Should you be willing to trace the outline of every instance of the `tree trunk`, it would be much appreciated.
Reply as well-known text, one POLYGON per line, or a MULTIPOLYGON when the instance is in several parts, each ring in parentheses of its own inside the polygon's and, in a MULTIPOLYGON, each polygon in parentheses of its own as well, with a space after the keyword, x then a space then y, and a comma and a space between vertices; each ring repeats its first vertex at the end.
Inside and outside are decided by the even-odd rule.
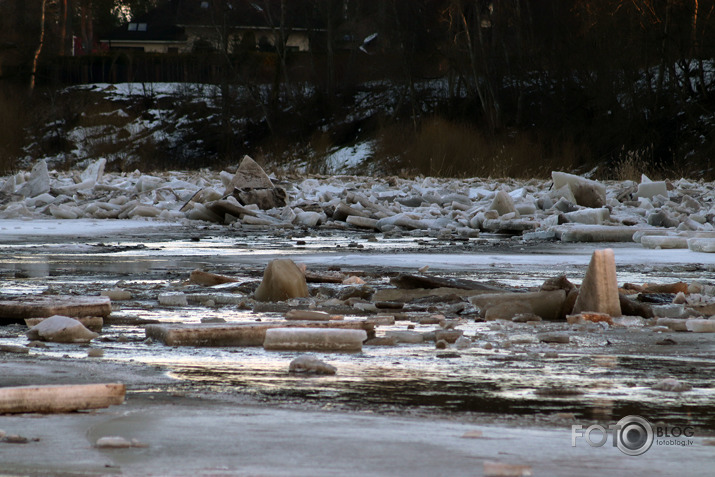
POLYGON ((60 28, 59 51, 60 56, 72 55, 73 51, 73 27, 72 8, 73 10, 72 0, 62 0, 61 4, 60 19, 60 28))
POLYGON ((413 131, 416 133, 418 129, 418 112, 419 108, 417 104, 417 96, 414 79, 412 72, 411 66, 414 62, 414 52, 408 42, 407 35, 410 34, 409 28, 400 21, 400 15, 395 0, 391 1, 392 11, 396 27, 399 37, 399 42, 401 65, 403 72, 406 85, 406 94, 409 98, 411 111, 411 115, 413 131))
POLYGON ((92 0, 86 0, 81 4, 80 11, 80 23, 82 43, 85 55, 92 52, 94 44, 93 31, 93 7, 92 0))
POLYGON ((327 64, 326 79, 326 89, 327 99, 332 113, 332 109, 335 95, 335 62, 333 42, 334 42, 334 29, 333 8, 333 4, 332 0, 327 0, 326 23, 327 30, 326 33, 326 48, 327 56, 326 60, 327 64))
POLYGON ((41 54, 44 43, 45 35, 45 22, 46 6, 47 0, 42 0, 41 17, 41 26, 39 42, 36 50, 34 56, 31 76, 30 87, 30 91, 33 91, 35 87, 38 64, 40 54, 41 54))
POLYGON ((219 33, 220 45, 223 61, 222 70, 220 76, 221 80, 220 89, 221 94, 222 142, 221 146, 222 152, 227 159, 230 156, 233 142, 233 130, 231 120, 232 101, 230 84, 232 65, 229 53, 229 30, 227 22, 227 12, 221 11, 221 23, 219 33))
MULTIPOLYGON (((667 0, 665 18, 663 29, 663 39, 661 43, 661 59, 659 67, 658 79, 656 93, 656 103, 659 103, 663 87, 665 72, 666 72, 667 52, 667 45, 670 26, 671 12, 671 5, 670 0, 667 0)), ((671 77, 671 81, 675 80, 671 77)))
POLYGON ((693 0, 693 12, 692 16, 691 37, 690 53, 691 59, 697 56, 699 53, 697 33, 697 26, 699 10, 699 0, 693 0))
MULTIPOLYGON (((481 11, 477 11, 477 21, 474 23, 478 33, 478 39, 481 52, 481 57, 485 80, 486 88, 486 98, 487 102, 485 106, 489 127, 492 134, 497 130, 501 122, 501 116, 500 109, 494 87, 492 77, 489 52, 486 43, 482 26, 483 21, 481 11)), ((490 17, 491 31, 495 28, 494 23, 490 17)))
MULTIPOLYGON (((480 62, 475 49, 475 44, 472 33, 472 28, 463 10, 460 14, 460 18, 468 50, 470 67, 475 90, 479 99, 481 107, 488 124, 491 134, 496 130, 496 120, 493 109, 492 93, 488 78, 486 88, 481 85, 478 66, 480 62)), ((473 26, 477 29, 478 42, 483 54, 485 53, 478 12, 475 11, 476 19, 473 26)), ((487 59, 483 58, 482 65, 486 65, 487 59)))
POLYGON ((277 57, 272 87, 270 105, 271 103, 271 111, 276 115, 279 105, 281 86, 288 83, 288 77, 286 56, 287 52, 287 39, 290 33, 286 31, 286 0, 281 0, 280 4, 279 21, 277 31, 271 18, 268 18, 269 26, 273 30, 275 52, 277 57))

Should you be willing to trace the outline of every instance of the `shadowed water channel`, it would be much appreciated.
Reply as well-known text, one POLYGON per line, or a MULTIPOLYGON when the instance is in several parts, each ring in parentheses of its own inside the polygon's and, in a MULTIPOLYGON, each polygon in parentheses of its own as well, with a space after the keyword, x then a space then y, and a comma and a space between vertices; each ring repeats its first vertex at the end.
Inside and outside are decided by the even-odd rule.
MULTIPOLYGON (((320 358, 339 368, 336 377, 304 377, 287 374, 288 363, 298 354, 267 352, 260 348, 173 348, 145 341, 141 326, 109 326, 92 346, 105 349, 105 359, 140 362, 166 367, 179 389, 248 394, 260 401, 315 404, 319 406, 368 411, 436 413, 465 413, 503 418, 531 416, 541 422, 556 419, 611 422, 632 413, 656 422, 694 425, 704 429, 715 429, 715 392, 711 378, 715 371, 714 342, 710 335, 672 334, 679 345, 667 350, 653 344, 663 336, 625 331, 608 333, 575 333, 571 345, 547 345, 534 340, 505 350, 470 349, 437 351, 432 344, 390 347, 366 347, 360 354, 318 354, 320 358), (689 383, 694 389, 684 394, 656 392, 649 387, 669 375, 689 383)), ((279 319, 278 314, 256 313, 236 306, 168 308, 156 305, 156 295, 168 289, 178 289, 191 270, 199 268, 248 280, 259 280, 264 265, 272 258, 288 255, 316 270, 339 266, 349 270, 411 271, 427 263, 431 272, 518 287, 538 286, 545 279, 563 272, 578 284, 594 246, 526 247, 496 237, 453 243, 405 238, 386 241, 363 236, 285 237, 208 235, 150 241, 130 240, 83 243, 35 243, 31 245, 0 245, 0 292, 5 297, 40 293, 95 294, 119 284, 134 293, 134 299, 120 305, 115 314, 173 322, 197 322, 206 317, 222 318, 229 322, 279 319)), ((713 266, 696 257, 688 264, 677 258, 658 263, 623 262, 618 266, 619 283, 691 281, 712 275, 713 266)), ((503 331, 470 321, 459 327, 478 342, 493 342, 509 338, 510 334, 534 334, 527 324, 503 331)), ((37 353, 73 359, 86 358, 86 348, 74 345, 53 345, 37 353)), ((642 251, 612 243, 618 256, 637 255, 642 251)), ((0 336, 0 343, 25 344, 25 337, 0 336)), ((377 329, 405 329, 406 321, 377 329)), ((387 278, 373 278, 374 285, 387 286, 387 278)), ((427 331, 435 327, 418 326, 417 331, 427 331)))
MULTIPOLYGON (((655 361, 648 357, 620 357, 617 371, 588 371, 594 365, 591 357, 565 356, 555 365, 546 365, 538 359, 524 356, 522 360, 485 358, 464 352, 459 358, 435 359, 452 362, 424 368, 411 370, 404 367, 379 368, 361 372, 346 364, 338 363, 339 377, 303 377, 286 375, 286 369, 250 369, 226 366, 176 366, 171 375, 208 387, 252 393, 262 399, 283 402, 306 400, 330 407, 366 410, 467 413, 482 415, 533 416, 540 421, 563 418, 568 419, 567 413, 583 421, 609 422, 630 414, 645 416, 654 422, 695 425, 707 430, 715 427, 715 394, 707 377, 715 370, 715 363, 711 361, 689 363, 665 359, 655 361), (696 386, 695 390, 683 395, 653 391, 642 385, 644 375, 662 373, 663 368, 696 386)), ((320 357, 336 365, 335 359, 326 354, 320 357)))

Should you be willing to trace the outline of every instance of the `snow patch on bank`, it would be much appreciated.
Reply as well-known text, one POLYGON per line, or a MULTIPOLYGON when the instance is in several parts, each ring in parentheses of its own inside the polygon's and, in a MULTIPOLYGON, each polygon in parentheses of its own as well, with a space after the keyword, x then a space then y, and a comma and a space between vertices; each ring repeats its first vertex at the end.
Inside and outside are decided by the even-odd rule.
POLYGON ((325 161, 326 172, 330 174, 339 174, 350 173, 355 171, 366 163, 373 156, 375 148, 375 141, 369 141, 351 146, 338 149, 326 156, 325 161))

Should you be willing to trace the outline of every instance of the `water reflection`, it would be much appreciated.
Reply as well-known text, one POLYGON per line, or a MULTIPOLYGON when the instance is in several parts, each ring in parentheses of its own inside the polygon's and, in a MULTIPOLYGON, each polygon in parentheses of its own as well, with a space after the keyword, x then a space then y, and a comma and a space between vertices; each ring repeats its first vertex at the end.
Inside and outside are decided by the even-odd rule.
MULTIPOLYGON (((166 366, 182 385, 190 389, 247 393, 277 401, 305 400, 356 409, 375 408, 425 409, 454 412, 542 415, 571 412, 576 418, 610 421, 632 413, 650 418, 715 428, 715 394, 710 377, 715 370, 715 361, 711 357, 691 358, 604 354, 603 336, 579 338, 579 355, 568 348, 555 358, 544 358, 544 348, 536 344, 514 344, 511 350, 492 351, 473 349, 459 351, 457 358, 439 358, 433 344, 365 349, 361 355, 320 355, 340 370, 334 377, 298 377, 286 373, 294 353, 271 353, 259 348, 210 349, 169 347, 145 341, 143 329, 137 326, 113 326, 106 329, 98 346, 105 350, 105 359, 139 362, 166 366), (652 391, 644 383, 670 374, 688 381, 696 390, 682 395, 666 395, 652 391)), ((115 244, 72 244, 65 246, 0 246, 0 289, 4 295, 37 294, 54 285, 97 293, 121 280, 145 294, 116 313, 167 322, 195 323, 204 318, 220 318, 230 321, 271 320, 271 315, 241 310, 235 305, 210 308, 196 304, 176 309, 158 308, 155 296, 172 281, 185 280, 191 270, 211 266, 233 276, 258 268, 273 255, 290 254, 320 267, 332 263, 345 267, 369 266, 414 270, 417 264, 440 258, 428 250, 435 241, 407 238, 374 241, 354 236, 292 237, 260 236, 237 237, 221 236, 194 241, 186 240, 129 241, 115 244), (382 254, 384 250, 416 250, 412 255, 382 254), (356 242, 364 248, 349 246, 356 242)), ((584 263, 547 267, 517 260, 498 263, 504 255, 483 254, 468 242, 459 255, 442 254, 451 261, 441 264, 457 276, 523 287, 538 284, 557 273, 568 273, 570 278, 582 276, 588 254, 582 252, 584 263)), ((619 270, 619 281, 658 282, 700 278, 699 269, 678 271, 626 266, 619 270)), ((462 327, 468 335, 495 342, 506 340, 511 333, 531 333, 504 328, 499 337, 485 325, 470 322, 462 327)), ((86 360, 87 348, 68 345, 52 345, 49 349, 32 353, 86 360)), ((2 343, 25 344, 25 338, 10 338, 2 343)))
POLYGON ((525 378, 515 381, 504 375, 476 378, 463 376, 450 379, 422 373, 404 373, 383 369, 357 376, 311 377, 288 376, 285 370, 272 367, 261 369, 249 368, 211 367, 184 365, 175 367, 171 375, 201 387, 207 387, 217 391, 231 390, 256 394, 280 401, 306 400, 316 402, 329 402, 333 405, 353 409, 379 408, 449 412, 492 413, 511 415, 540 415, 544 416, 569 413, 580 419, 608 422, 629 414, 645 415, 650 419, 681 423, 685 420, 691 425, 711 428, 715 422, 715 406, 712 393, 690 399, 680 407, 670 406, 656 400, 648 399, 640 392, 630 400, 582 395, 542 396, 529 392, 539 385, 538 379, 525 378))
POLYGON ((618 357, 610 355, 597 355, 591 357, 595 366, 607 368, 613 368, 618 366, 618 357))
POLYGON ((32 278, 41 278, 50 276, 50 263, 45 260, 38 260, 34 261, 28 261, 8 264, 12 275, 17 279, 32 278))
POLYGON ((592 419, 599 421, 608 421, 613 420, 613 415, 614 409, 616 405, 613 399, 603 398, 598 398, 593 400, 592 416, 591 414, 592 419))

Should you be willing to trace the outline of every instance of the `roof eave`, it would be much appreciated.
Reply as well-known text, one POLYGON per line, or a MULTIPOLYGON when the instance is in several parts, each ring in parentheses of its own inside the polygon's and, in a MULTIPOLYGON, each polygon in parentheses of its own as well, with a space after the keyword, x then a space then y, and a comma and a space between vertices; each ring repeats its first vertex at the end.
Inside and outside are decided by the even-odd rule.
POLYGON ((155 44, 159 43, 164 44, 184 44, 188 42, 185 40, 178 41, 174 40, 142 40, 112 39, 99 39, 100 43, 138 43, 155 44))
MULTIPOLYGON (((241 29, 250 30, 277 30, 280 28, 276 27, 274 28, 266 26, 253 26, 247 25, 243 26, 237 25, 239 26, 230 26, 227 28, 237 30, 241 29)), ((216 25, 206 24, 177 24, 178 27, 185 28, 216 28, 216 25)), ((327 30, 323 29, 316 29, 301 27, 287 27, 286 29, 291 31, 306 32, 314 31, 315 32, 323 32, 327 30)))

